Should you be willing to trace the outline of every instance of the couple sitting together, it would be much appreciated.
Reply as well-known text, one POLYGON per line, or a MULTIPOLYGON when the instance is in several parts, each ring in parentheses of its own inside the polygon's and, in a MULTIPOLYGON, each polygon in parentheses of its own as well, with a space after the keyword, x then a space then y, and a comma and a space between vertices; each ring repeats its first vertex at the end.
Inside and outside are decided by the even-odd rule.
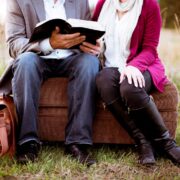
POLYGON ((62 19, 73 18, 89 20, 91 19, 89 8, 88 0, 41 0, 37 2, 36 0, 8 0, 7 5, 6 36, 10 55, 14 60, 12 67, 13 77, 11 82, 14 101, 18 115, 19 123, 17 142, 17 151, 16 156, 19 163, 26 163, 37 159, 41 144, 38 135, 37 117, 38 111, 40 89, 41 85, 47 78, 56 77, 68 77, 69 81, 68 86, 68 123, 65 130, 65 152, 80 162, 89 166, 97 161, 89 155, 87 149, 92 143, 92 125, 95 113, 95 97, 98 89, 99 95, 105 103, 107 107, 134 140, 138 147, 139 153, 139 163, 146 165, 155 163, 155 159, 154 155, 157 150, 162 152, 176 164, 180 165, 180 149, 171 137, 155 104, 149 95, 152 89, 156 89, 163 93, 164 86, 168 81, 164 72, 164 68, 158 56, 157 49, 161 26, 161 19, 159 6, 156 0, 99 0, 93 18, 98 20, 105 28, 106 32, 102 40, 97 40, 96 46, 85 41, 85 37, 79 33, 69 34, 61 34, 61 29, 57 28, 53 31, 50 37, 34 43, 29 43, 29 39, 36 24, 41 21, 57 17, 62 19), (100 70, 100 65, 98 57, 100 53, 103 53, 105 59, 103 67, 100 70), (78 51, 70 48, 79 44, 80 50, 78 51))

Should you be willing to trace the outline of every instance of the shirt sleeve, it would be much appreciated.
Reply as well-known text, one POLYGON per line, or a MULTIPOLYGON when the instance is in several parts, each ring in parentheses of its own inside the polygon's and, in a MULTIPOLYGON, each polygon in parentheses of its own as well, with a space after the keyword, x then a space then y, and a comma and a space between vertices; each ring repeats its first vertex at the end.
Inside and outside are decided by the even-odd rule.
POLYGON ((43 54, 45 55, 50 54, 53 50, 54 52, 54 50, 50 44, 49 39, 50 38, 47 38, 39 42, 40 49, 43 54))

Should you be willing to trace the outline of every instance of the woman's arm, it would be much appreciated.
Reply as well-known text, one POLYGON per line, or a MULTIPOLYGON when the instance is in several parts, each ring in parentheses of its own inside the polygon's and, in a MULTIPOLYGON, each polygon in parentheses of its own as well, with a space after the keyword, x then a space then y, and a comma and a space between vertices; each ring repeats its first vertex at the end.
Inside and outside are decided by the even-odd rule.
POLYGON ((150 66, 156 59, 158 57, 157 52, 157 45, 158 47, 160 33, 162 21, 160 13, 160 9, 159 6, 156 1, 152 1, 152 6, 147 8, 147 14, 145 22, 145 28, 141 52, 128 63, 128 65, 130 65, 136 67, 141 71, 143 72, 143 71, 147 70, 148 66, 150 66))

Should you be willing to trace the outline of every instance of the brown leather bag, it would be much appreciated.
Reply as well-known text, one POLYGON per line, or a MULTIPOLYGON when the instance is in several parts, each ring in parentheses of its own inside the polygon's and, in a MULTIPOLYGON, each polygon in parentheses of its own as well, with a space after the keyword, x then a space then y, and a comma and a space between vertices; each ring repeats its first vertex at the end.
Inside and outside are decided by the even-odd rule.
POLYGON ((15 107, 13 102, 13 98, 10 96, 6 96, 2 95, 1 97, 0 95, 0 156, 2 156, 6 154, 10 156, 11 157, 13 156, 15 152, 16 142, 16 132, 15 132, 17 125, 17 117, 15 107))

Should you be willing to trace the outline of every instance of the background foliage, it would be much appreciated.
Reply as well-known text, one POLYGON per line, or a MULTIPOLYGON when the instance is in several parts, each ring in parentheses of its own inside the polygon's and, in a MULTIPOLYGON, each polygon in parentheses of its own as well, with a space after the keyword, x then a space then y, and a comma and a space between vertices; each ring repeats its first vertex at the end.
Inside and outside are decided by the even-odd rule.
POLYGON ((163 19, 163 23, 164 27, 169 28, 177 28, 177 25, 178 27, 180 22, 178 18, 180 18, 180 1, 178 0, 161 0, 159 1, 160 3, 161 11, 163 19))

